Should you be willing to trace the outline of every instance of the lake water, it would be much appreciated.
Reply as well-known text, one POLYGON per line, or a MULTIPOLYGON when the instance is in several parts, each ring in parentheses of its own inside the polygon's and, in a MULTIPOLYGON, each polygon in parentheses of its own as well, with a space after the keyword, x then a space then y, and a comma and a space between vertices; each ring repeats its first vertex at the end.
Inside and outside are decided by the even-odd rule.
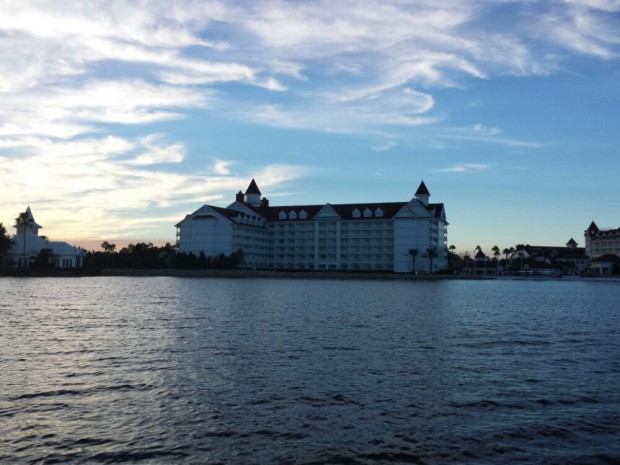
POLYGON ((133 278, 0 279, 0 462, 9 464, 104 463, 171 464, 603 464, 620 463, 620 283, 579 281, 409 281, 133 278))

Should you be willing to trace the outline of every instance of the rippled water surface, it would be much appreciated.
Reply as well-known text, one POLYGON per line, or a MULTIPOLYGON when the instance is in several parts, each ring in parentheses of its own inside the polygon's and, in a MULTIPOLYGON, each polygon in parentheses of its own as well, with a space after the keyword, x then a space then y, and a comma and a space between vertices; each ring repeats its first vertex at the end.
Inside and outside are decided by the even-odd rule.
POLYGON ((369 464, 399 463, 438 464, 601 464, 620 463, 620 283, 544 281, 347 281, 242 279, 108 278, 67 279, 0 279, 0 462, 9 464, 100 463, 189 464, 369 464))

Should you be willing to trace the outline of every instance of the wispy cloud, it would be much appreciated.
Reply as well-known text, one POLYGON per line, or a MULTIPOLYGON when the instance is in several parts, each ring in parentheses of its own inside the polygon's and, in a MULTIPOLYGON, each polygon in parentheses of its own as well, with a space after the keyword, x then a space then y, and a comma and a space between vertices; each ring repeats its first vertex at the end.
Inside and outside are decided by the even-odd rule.
MULTIPOLYGON (((52 230, 54 235, 72 237, 75 219, 80 218, 79 230, 82 237, 141 237, 153 235, 157 229, 169 230, 171 226, 168 215, 161 215, 168 223, 152 219, 152 228, 135 229, 136 217, 150 217, 155 212, 172 208, 178 218, 187 209, 207 201, 226 202, 233 199, 221 199, 221 192, 236 192, 254 173, 244 171, 233 176, 226 168, 237 163, 233 160, 219 160, 215 162, 216 172, 205 171, 187 174, 179 172, 176 167, 184 158, 184 147, 177 143, 169 143, 163 135, 133 139, 110 137, 82 139, 78 141, 53 142, 48 139, 32 140, 28 154, 17 157, 0 155, 0 177, 3 181, 3 213, 11 218, 24 209, 26 201, 36 210, 37 220, 52 230)), ((280 164, 267 166, 258 172, 262 183, 273 188, 304 175, 308 170, 301 166, 280 164)))
POLYGON ((492 166, 488 164, 464 163, 462 164, 458 164, 451 167, 436 170, 439 172, 456 173, 463 173, 467 174, 472 173, 477 173, 485 171, 489 169, 492 166))
POLYGON ((499 128, 486 126, 480 123, 478 123, 471 127, 445 128, 441 131, 439 137, 445 140, 463 140, 498 144, 507 146, 528 148, 533 149, 544 147, 550 144, 545 142, 522 140, 503 136, 503 131, 499 128))

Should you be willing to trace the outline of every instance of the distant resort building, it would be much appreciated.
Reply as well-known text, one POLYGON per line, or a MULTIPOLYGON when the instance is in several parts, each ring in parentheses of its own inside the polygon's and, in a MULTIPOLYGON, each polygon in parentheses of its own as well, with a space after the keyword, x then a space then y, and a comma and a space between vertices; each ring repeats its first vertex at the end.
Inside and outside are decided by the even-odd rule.
POLYGON ((83 266, 83 258, 84 254, 82 250, 65 242, 59 242, 49 241, 39 235, 39 229, 43 229, 34 219, 30 207, 28 207, 22 220, 16 224, 16 233, 13 239, 13 244, 6 254, 7 266, 15 268, 24 268, 33 264, 42 251, 47 251, 46 255, 47 265, 59 268, 75 268, 83 266))
POLYGON ((243 194, 240 190, 234 202, 225 208, 205 204, 177 224, 177 251, 199 255, 202 251, 206 256, 229 255, 238 250, 243 252, 245 268, 292 270, 354 270, 406 272, 418 271, 424 272, 444 270, 447 266, 447 223, 444 205, 440 203, 429 203, 430 193, 422 181, 413 198, 403 202, 273 206, 262 195, 254 179, 243 194))
POLYGON ((600 229, 593 220, 584 234, 586 246, 586 253, 591 260, 590 266, 596 274, 606 275, 619 271, 620 263, 620 228, 612 229, 613 228, 600 229))
POLYGON ((515 251, 509 258, 510 262, 517 261, 523 261, 523 271, 527 273, 551 274, 561 270, 565 274, 581 274, 588 266, 590 261, 586 254, 585 248, 579 247, 577 242, 572 237, 564 247, 558 246, 536 246, 526 245, 520 250, 515 251))

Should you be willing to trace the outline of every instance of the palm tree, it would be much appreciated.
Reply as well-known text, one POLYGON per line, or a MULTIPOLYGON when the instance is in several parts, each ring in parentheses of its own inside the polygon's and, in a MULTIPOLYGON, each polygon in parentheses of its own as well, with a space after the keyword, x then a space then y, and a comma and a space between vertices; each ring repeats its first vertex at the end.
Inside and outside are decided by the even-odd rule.
MULTIPOLYGON (((473 256, 474 270, 474 274, 476 274, 477 256, 477 255, 475 252, 473 256)), ((478 245, 474 248, 475 251, 480 252, 482 251, 481 247, 482 246, 478 245)))
POLYGON ((458 260, 458 258, 455 252, 456 248, 453 244, 448 247, 449 250, 448 255, 448 269, 452 272, 456 272, 456 268, 458 260))
POLYGON ((412 274, 415 274, 415 268, 416 258, 419 252, 419 249, 415 248, 411 248, 413 249, 409 249, 409 254, 411 255, 412 259, 412 274))
POLYGON ((432 275, 433 269, 433 260, 439 256, 439 253, 436 246, 435 248, 434 246, 426 249, 426 253, 429 260, 429 271, 432 275))
POLYGON ((508 256, 511 252, 510 248, 504 248, 502 251, 502 252, 505 256, 504 272, 506 271, 508 262, 508 256))
POLYGON ((107 242, 109 241, 105 241, 103 242, 102 242, 101 246, 105 252, 113 253, 114 252, 116 248, 116 244, 112 243, 107 242))
POLYGON ((102 242, 101 246, 104 251, 106 255, 106 266, 111 268, 112 266, 113 268, 114 256, 114 252, 116 248, 116 244, 112 243, 107 242, 109 241, 106 241, 102 242))
POLYGON ((26 226, 32 226, 32 221, 27 212, 21 212, 15 220, 15 225, 18 229, 21 227, 23 235, 23 258, 22 267, 25 268, 26 266, 26 226))
POLYGON ((496 245, 492 247, 492 249, 493 253, 497 262, 497 274, 499 274, 499 260, 498 258, 501 254, 499 247, 496 245))

